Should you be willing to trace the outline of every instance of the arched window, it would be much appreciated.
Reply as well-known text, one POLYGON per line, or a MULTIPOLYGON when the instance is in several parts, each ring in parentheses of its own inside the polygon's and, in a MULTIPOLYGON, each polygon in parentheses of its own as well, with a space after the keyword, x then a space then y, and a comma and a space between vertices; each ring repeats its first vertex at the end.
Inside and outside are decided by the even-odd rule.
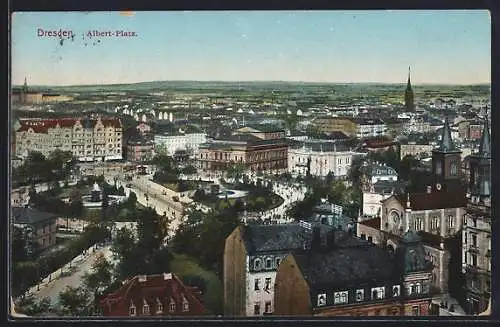
POLYGON ((254 260, 254 268, 255 270, 259 270, 261 267, 261 260, 257 258, 257 259, 254 260))
POLYGON ((266 269, 270 269, 272 266, 272 260, 271 258, 267 258, 266 261, 266 269))
POLYGON ((326 304, 326 294, 319 294, 318 296, 317 305, 320 306, 325 306, 326 304))
POLYGON ((373 242, 373 238, 370 236, 368 236, 368 240, 369 242, 373 242))
POLYGON ((360 238, 364 240, 366 240, 366 235, 365 234, 361 234, 360 238))

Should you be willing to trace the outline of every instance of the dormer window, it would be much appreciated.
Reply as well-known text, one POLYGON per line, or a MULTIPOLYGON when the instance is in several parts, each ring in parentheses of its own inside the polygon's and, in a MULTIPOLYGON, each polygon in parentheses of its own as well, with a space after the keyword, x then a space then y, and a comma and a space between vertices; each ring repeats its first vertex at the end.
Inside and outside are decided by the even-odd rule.
POLYGON ((362 289, 358 289, 356 292, 356 301, 358 301, 359 302, 364 300, 364 290, 362 289))
POLYGON ((344 304, 348 303, 348 291, 342 291, 340 292, 335 292, 334 295, 334 304, 344 304))
POLYGON ((279 267, 280 261, 281 263, 281 258, 276 258, 276 267, 279 267))
POLYGON ((143 308, 143 314, 148 315, 149 315, 150 312, 149 307, 149 306, 146 301, 144 301, 143 308))
POLYGON ((399 285, 395 285, 394 287, 393 285, 392 291, 392 295, 393 297, 397 297, 400 296, 400 287, 399 285))
POLYGON ((170 313, 174 313, 176 310, 176 305, 174 301, 172 300, 169 305, 169 311, 170 313))
POLYGON ((133 302, 131 301, 129 308, 129 315, 132 316, 136 316, 136 308, 133 302))
POLYGON ((156 313, 159 314, 163 313, 163 305, 159 299, 157 297, 156 302, 156 313))
POLYGON ((270 269, 272 266, 272 260, 271 258, 267 258, 266 261, 266 269, 270 269))
POLYGON ((254 268, 255 270, 259 270, 261 267, 261 260, 257 258, 257 259, 254 260, 254 268))
POLYGON ((185 299, 184 298, 183 305, 183 312, 188 312, 189 310, 189 302, 185 299))
POLYGON ((385 294, 385 289, 386 288, 382 287, 371 288, 372 296, 372 300, 379 300, 384 298, 385 294))
POLYGON ((326 304, 326 295, 324 292, 323 294, 319 294, 317 300, 317 305, 318 307, 323 306, 327 305, 326 304))

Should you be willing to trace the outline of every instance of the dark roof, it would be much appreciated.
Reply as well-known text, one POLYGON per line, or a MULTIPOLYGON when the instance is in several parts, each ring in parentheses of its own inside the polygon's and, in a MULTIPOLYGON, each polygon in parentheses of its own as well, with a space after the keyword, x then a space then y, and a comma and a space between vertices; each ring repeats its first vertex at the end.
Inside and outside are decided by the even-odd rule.
POLYGON ((489 123, 487 119, 486 119, 481 138, 480 146, 479 151, 479 156, 485 158, 491 158, 491 144, 489 127, 489 123))
POLYGON ((325 134, 325 138, 330 139, 347 139, 350 137, 344 133, 340 131, 335 131, 325 134))
POLYGON ((360 222, 360 224, 362 224, 375 229, 380 230, 381 226, 381 218, 379 217, 375 217, 377 218, 374 218, 366 220, 360 222))
POLYGON ((297 147, 299 147, 306 146, 304 147, 309 148, 313 151, 320 152, 318 151, 329 152, 346 152, 350 150, 350 148, 344 144, 339 143, 339 144, 334 143, 334 142, 321 141, 317 142, 312 141, 308 140, 310 141, 304 141, 300 143, 299 143, 297 147))
POLYGON ((438 150, 444 152, 452 152, 459 151, 456 147, 452 139, 451 134, 451 130, 450 128, 448 119, 447 119, 442 130, 442 135, 440 143, 439 142, 438 150))
POLYGON ((50 213, 42 212, 28 207, 12 207, 12 214, 13 222, 17 224, 32 224, 48 220, 55 219, 56 215, 50 213))
MULTIPOLYGON (((425 210, 441 209, 452 208, 459 208, 466 207, 467 201, 465 193, 461 190, 451 191, 444 192, 436 191, 429 193, 410 193, 410 201, 411 209, 416 211, 425 210)), ((406 207, 407 198, 407 194, 398 194, 393 196, 400 202, 403 207, 406 207)))
POLYGON ((394 263, 388 252, 367 241, 358 238, 345 233, 343 237, 336 242, 335 246, 326 252, 316 251, 298 252, 294 253, 294 257, 305 279, 312 289, 322 289, 330 287, 346 287, 349 285, 358 285, 365 282, 384 281, 392 280, 398 276, 398 272, 394 263))
MULTIPOLYGON (((271 252, 275 252, 290 251, 303 248, 305 242, 310 242, 311 238, 311 233, 297 223, 293 223, 291 224, 265 225, 247 225, 242 227, 242 233, 248 253, 271 252)), ((322 233, 327 234, 325 233, 333 229, 328 226, 315 223, 310 224, 319 227, 322 233)))
POLYGON ((260 132, 284 132, 285 130, 277 126, 270 124, 249 124, 245 127, 249 127, 257 130, 260 132))
POLYGON ((405 184, 404 182, 399 180, 397 181, 378 180, 377 182, 372 185, 375 193, 385 194, 388 193, 399 193, 403 192, 405 188, 405 184))

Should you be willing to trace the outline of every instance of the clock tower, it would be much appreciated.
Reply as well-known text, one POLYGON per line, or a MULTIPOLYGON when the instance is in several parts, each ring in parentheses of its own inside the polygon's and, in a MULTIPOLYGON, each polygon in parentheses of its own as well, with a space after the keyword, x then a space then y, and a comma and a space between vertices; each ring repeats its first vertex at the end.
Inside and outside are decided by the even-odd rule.
POLYGON ((446 119, 444 125, 440 142, 438 147, 432 151, 432 173, 434 185, 433 184, 433 189, 437 191, 456 191, 463 188, 461 178, 462 177, 461 170, 461 152, 455 145, 451 136, 451 130, 448 119, 446 119))

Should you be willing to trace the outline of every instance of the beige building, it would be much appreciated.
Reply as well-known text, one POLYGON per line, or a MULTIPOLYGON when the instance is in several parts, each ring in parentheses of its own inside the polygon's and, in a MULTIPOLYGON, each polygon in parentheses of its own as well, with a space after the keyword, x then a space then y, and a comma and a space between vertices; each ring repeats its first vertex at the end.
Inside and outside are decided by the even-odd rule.
POLYGON ((122 159, 122 125, 120 120, 116 118, 102 118, 100 117, 96 119, 78 118, 50 119, 24 119, 20 120, 20 126, 16 132, 15 155, 25 158, 30 151, 38 151, 47 156, 55 150, 71 151, 76 158, 80 161, 97 161, 118 160, 122 159))
POLYGON ((429 144, 419 144, 416 142, 412 141, 407 144, 401 144, 400 147, 400 159, 402 160, 405 156, 409 155, 418 158, 423 154, 425 154, 430 155, 431 153, 434 148, 434 146, 429 144))

